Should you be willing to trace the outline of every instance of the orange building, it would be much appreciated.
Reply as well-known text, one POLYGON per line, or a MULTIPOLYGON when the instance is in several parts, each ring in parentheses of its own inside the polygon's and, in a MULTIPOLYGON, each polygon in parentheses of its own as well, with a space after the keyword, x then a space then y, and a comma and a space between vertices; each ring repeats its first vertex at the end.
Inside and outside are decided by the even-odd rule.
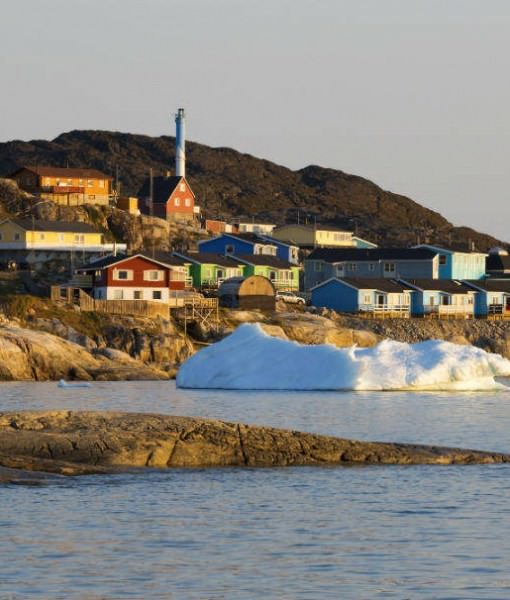
POLYGON ((23 166, 9 176, 17 182, 20 188, 45 200, 49 200, 58 204, 72 206, 86 203, 108 205, 112 192, 112 178, 97 170, 92 169, 23 166))

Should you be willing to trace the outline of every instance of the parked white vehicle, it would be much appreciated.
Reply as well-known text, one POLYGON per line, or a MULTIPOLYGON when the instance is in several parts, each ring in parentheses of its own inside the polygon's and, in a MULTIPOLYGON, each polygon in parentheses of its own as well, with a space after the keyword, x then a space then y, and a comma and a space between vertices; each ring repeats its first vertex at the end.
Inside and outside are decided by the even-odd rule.
POLYGON ((293 292, 285 291, 280 291, 276 293, 276 300, 280 300, 289 303, 304 305, 307 303, 304 298, 293 292))

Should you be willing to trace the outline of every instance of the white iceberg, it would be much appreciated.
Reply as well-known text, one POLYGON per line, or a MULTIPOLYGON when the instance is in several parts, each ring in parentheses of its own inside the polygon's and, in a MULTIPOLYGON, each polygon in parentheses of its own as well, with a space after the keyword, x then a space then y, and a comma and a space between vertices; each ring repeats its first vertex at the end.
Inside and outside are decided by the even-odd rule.
POLYGON ((182 365, 177 375, 177 386, 183 388, 259 390, 476 390, 489 390, 506 387, 496 381, 495 377, 510 377, 510 361, 500 356, 472 346, 459 345, 444 341, 434 340, 411 344, 387 340, 371 348, 338 348, 329 344, 311 346, 268 336, 259 325, 243 324, 228 337, 198 352, 182 365))

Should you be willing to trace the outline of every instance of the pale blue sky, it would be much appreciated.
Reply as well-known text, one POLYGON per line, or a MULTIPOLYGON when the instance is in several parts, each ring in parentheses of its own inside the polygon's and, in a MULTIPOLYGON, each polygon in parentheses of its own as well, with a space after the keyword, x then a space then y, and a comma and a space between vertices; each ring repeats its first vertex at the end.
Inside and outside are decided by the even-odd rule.
POLYGON ((295 168, 315 163, 361 175, 394 192, 405 194, 442 213, 457 225, 468 225, 510 241, 507 174, 510 151, 510 0, 25 0, 21 2, 0 1, 2 16, 0 23, 0 141, 54 137, 72 129, 106 129, 157 135, 174 133, 173 113, 178 106, 186 107, 188 139, 214 146, 228 146, 295 168))

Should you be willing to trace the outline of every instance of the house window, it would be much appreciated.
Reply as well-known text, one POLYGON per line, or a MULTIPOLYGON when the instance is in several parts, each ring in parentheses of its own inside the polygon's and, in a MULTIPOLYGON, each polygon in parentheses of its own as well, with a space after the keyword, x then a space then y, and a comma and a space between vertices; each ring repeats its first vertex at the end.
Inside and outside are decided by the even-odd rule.
POLYGON ((93 181, 89 179, 87 182, 87 186, 89 187, 93 187, 93 181))
POLYGON ((140 300, 143 298, 143 294, 141 290, 135 290, 133 293, 133 298, 136 300, 140 300))
POLYGON ((44 233, 40 233, 39 236, 39 240, 43 240, 45 239, 45 235, 44 233))
POLYGON ((16 232, 13 237, 14 241, 19 241, 21 238, 20 233, 16 232))
POLYGON ((96 270, 94 276, 95 274, 95 278, 100 279, 102 276, 102 271, 100 270, 96 270))
POLYGON ((229 244, 225 246, 225 254, 233 254, 234 252, 234 245, 230 244, 229 244))
POLYGON ((314 262, 314 270, 318 272, 322 271, 322 263, 318 262, 314 262))
POLYGON ((373 263, 368 263, 368 271, 371 272, 375 271, 375 264, 373 263))
POLYGON ((89 193, 88 198, 88 199, 93 200, 95 200, 96 196, 94 195, 90 195, 89 193))
POLYGON ((225 271, 221 269, 218 269, 216 275, 217 279, 220 279, 225 277, 225 271))
POLYGON ((113 299, 116 300, 122 300, 124 297, 124 293, 122 289, 117 289, 113 290, 113 299))
POLYGON ((277 279, 277 273, 274 271, 270 271, 269 274, 269 278, 272 282, 273 281, 277 279))
POLYGON ((353 272, 357 271, 357 264, 355 263, 350 263, 348 266, 348 270, 352 271, 353 272))
POLYGON ((74 242, 77 243, 83 244, 85 242, 85 238, 84 234, 75 234, 74 237, 74 242))
POLYGON ((98 181, 99 185, 100 188, 104 188, 104 180, 100 180, 98 181))
POLYGON ((117 269, 113 271, 113 279, 116 280, 132 280, 133 278, 133 271, 131 270, 117 270, 117 269))
POLYGON ((59 233, 59 240, 60 242, 64 242, 65 240, 65 236, 62 232, 60 235, 59 233))
POLYGON ((175 198, 174 203, 175 206, 180 206, 180 198, 175 198))
POLYGON ((159 281, 163 280, 163 271, 155 270, 146 270, 148 271, 144 271, 144 280, 153 281, 159 281))
POLYGON ((181 183, 179 186, 179 191, 184 192, 186 191, 186 187, 184 183, 181 183))
POLYGON ((435 298, 431 296, 429 299, 429 304, 430 306, 434 306, 435 304, 435 298))
POLYGON ((441 265, 445 265, 446 263, 446 255, 442 254, 440 254, 439 257, 439 264, 441 265))
POLYGON ((387 273, 394 273, 395 271, 395 263, 384 263, 384 272, 387 273))
POLYGON ((162 295, 161 291, 153 291, 152 294, 152 298, 155 300, 161 300, 162 296, 162 295))
POLYGON ((191 206, 191 202, 190 198, 186 198, 185 201, 185 206, 187 207, 191 206))
POLYGON ((364 294, 364 304, 370 304, 371 302, 371 295, 369 294, 364 294))

